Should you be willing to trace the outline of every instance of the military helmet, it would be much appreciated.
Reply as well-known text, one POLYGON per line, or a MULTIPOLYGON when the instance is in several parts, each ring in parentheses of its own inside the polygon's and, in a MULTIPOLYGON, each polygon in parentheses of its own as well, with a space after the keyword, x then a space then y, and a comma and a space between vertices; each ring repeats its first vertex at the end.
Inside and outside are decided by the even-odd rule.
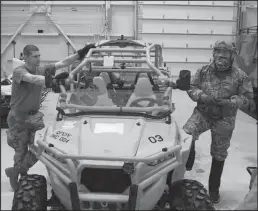
POLYGON ((236 51, 236 47, 234 42, 224 41, 219 41, 221 40, 217 41, 216 41, 213 48, 214 50, 219 49, 226 49, 232 51, 230 52, 234 52, 236 51))
POLYGON ((216 69, 217 71, 221 71, 230 70, 228 69, 232 66, 236 53, 236 48, 234 43, 225 41, 216 41, 213 48, 213 55, 214 63, 217 68, 216 69), (227 62, 225 59, 220 61, 218 59, 216 56, 217 55, 216 51, 219 50, 228 50, 231 54, 230 58, 227 62))

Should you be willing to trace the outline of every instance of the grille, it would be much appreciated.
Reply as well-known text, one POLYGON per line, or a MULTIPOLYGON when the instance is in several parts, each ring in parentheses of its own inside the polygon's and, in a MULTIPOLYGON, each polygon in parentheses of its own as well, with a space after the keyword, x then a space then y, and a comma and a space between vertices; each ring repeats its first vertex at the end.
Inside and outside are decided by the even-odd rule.
POLYGON ((90 168, 86 168, 82 170, 81 177, 81 184, 85 185, 91 192, 99 192, 118 193, 123 193, 131 184, 131 180, 129 175, 125 173, 122 169, 104 169, 90 168))

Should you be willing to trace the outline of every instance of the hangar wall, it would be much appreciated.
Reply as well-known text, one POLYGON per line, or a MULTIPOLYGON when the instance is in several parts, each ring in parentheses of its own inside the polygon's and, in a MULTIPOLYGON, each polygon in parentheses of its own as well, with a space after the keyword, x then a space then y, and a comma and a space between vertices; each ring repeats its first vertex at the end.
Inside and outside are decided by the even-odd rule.
MULTIPOLYGON (((71 41, 77 49, 81 47, 87 42, 118 37, 122 34, 129 39, 143 39, 149 42, 160 43, 163 47, 163 58, 173 75, 178 75, 179 70, 184 69, 188 69, 194 72, 196 69, 210 61, 213 43, 218 39, 231 40, 235 39, 237 24, 237 3, 234 1, 138 1, 138 4, 133 1, 21 1, 1 1, 1 51, 3 51, 6 45, 16 31, 25 21, 37 6, 47 5, 48 12, 50 12, 52 20, 58 25, 71 41)), ((31 43, 36 45, 40 48, 41 54, 42 64, 60 60, 75 51, 67 40, 48 17, 43 13, 36 13, 28 22, 14 40, 15 42, 8 47, 2 55, 1 62, 3 67, 10 69, 10 62, 13 57, 19 58, 19 55, 25 45, 31 43), (38 32, 43 29, 43 33, 38 32)))

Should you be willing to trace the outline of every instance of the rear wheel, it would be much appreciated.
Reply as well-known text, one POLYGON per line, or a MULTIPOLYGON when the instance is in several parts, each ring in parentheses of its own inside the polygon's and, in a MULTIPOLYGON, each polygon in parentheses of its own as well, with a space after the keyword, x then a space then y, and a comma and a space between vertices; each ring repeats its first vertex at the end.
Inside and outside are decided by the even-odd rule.
POLYGON ((21 176, 21 177, 18 184, 18 188, 16 190, 14 194, 12 209, 13 210, 47 210, 47 185, 45 177, 40 175, 32 174, 33 175, 29 175, 21 176))

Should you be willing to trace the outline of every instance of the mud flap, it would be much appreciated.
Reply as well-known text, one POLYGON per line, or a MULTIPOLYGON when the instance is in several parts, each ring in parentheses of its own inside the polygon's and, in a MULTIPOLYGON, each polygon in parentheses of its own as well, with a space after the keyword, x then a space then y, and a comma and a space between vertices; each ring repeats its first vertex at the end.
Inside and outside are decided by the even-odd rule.
POLYGON ((173 171, 173 175, 171 183, 175 182, 184 178, 184 175, 186 170, 185 166, 189 156, 191 144, 192 137, 184 132, 184 130, 180 129, 181 139, 182 139, 181 143, 182 147, 180 154, 181 152, 181 164, 173 171))
POLYGON ((78 193, 77 186, 75 182, 71 182, 68 186, 70 191, 71 202, 72 206, 72 210, 81 210, 80 206, 80 202, 78 193))
POLYGON ((132 185, 130 188, 129 198, 128 203, 128 210, 135 210, 136 208, 137 197, 138 189, 138 185, 132 185))

